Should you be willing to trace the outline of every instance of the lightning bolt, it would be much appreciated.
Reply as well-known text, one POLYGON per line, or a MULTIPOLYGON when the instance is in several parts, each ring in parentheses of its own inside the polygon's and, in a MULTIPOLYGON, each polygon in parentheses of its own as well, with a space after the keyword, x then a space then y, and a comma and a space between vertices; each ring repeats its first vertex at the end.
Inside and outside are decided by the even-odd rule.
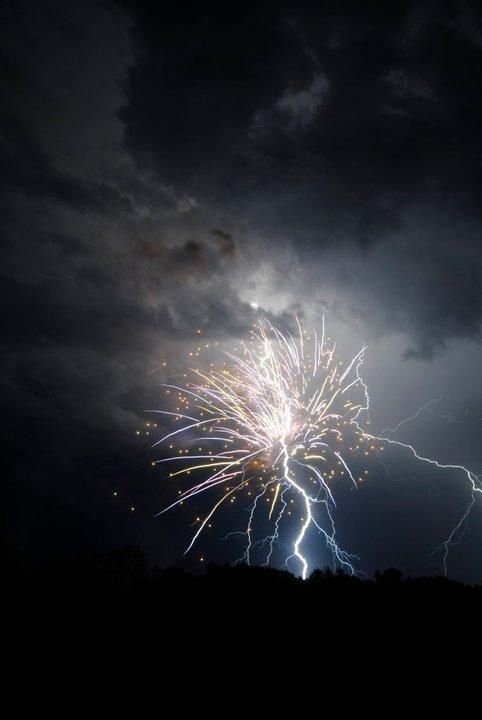
POLYGON ((409 452, 420 462, 464 474, 469 483, 470 499, 459 519, 439 548, 442 552, 445 573, 450 546, 461 539, 478 493, 482 494, 479 476, 462 465, 446 464, 420 454, 414 446, 393 438, 405 424, 414 421, 424 413, 439 415, 432 407, 443 398, 428 403, 392 428, 387 428, 377 435, 363 427, 370 424, 370 395, 361 374, 366 348, 362 349, 345 365, 335 357, 336 344, 326 338, 324 318, 320 338, 316 333, 308 334, 296 317, 298 334, 283 333, 268 321, 258 325, 249 342, 241 344, 240 354, 225 352, 227 360, 218 367, 210 363, 210 370, 191 368, 191 381, 184 386, 165 384, 166 391, 174 396, 177 407, 173 410, 156 410, 181 426, 162 437, 154 446, 170 441, 172 448, 182 437, 186 446, 158 463, 186 464, 168 475, 176 483, 192 473, 198 478, 195 484, 178 493, 178 497, 161 514, 202 493, 222 491, 197 528, 187 548, 188 553, 219 509, 239 501, 237 496, 249 498, 245 530, 228 533, 225 537, 244 537, 244 551, 240 560, 250 564, 258 547, 266 565, 272 563, 275 544, 290 546, 283 565, 294 564, 304 580, 308 575, 310 567, 305 545, 310 528, 322 538, 336 565, 355 575, 354 561, 359 559, 341 548, 337 539, 335 516, 335 486, 344 476, 355 489, 369 471, 354 473, 348 457, 355 455, 362 462, 372 452, 388 470, 380 455, 379 443, 387 443, 409 452), (297 527, 286 543, 281 540, 283 531, 293 532, 293 524, 297 527), (296 513, 301 510, 301 527, 291 513, 292 503, 296 513), (259 539, 260 530, 268 522, 270 531, 259 539))

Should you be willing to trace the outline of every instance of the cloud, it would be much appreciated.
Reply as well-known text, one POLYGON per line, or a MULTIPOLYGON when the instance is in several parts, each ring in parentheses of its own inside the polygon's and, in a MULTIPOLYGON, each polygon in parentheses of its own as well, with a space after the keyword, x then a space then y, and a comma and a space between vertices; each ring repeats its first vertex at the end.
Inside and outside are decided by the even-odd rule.
POLYGON ((217 240, 219 249, 222 254, 229 259, 234 260, 236 256, 237 252, 237 248, 236 243, 234 239, 231 234, 224 231, 220 229, 215 229, 210 232, 217 240))
POLYGON ((243 203, 242 210, 259 223, 269 221, 272 232, 295 233, 302 217, 304 242, 320 244, 347 237, 365 247, 381 241, 393 227, 401 225, 405 209, 425 194, 449 198, 456 193, 466 202, 466 211, 479 218, 480 186, 474 164, 481 143, 478 129, 482 113, 477 81, 478 46, 468 43, 464 29, 442 8, 431 14, 429 3, 421 9, 413 3, 384 14, 377 9, 343 10, 268 3, 238 10, 235 16, 218 16, 217 4, 204 4, 202 22, 211 42, 205 43, 195 34, 200 11, 189 2, 159 14, 151 4, 128 5, 135 23, 139 54, 126 85, 127 101, 122 111, 127 145, 137 158, 176 185, 192 188, 194 196, 216 196, 217 202, 243 203), (188 12, 193 22, 187 28, 181 20, 188 12), (169 113, 164 111, 164 98, 169 98, 169 113))
POLYGON ((286 113, 290 116, 293 127, 306 127, 313 121, 315 114, 322 103, 323 97, 328 89, 328 83, 326 78, 320 74, 315 76, 310 86, 306 89, 300 90, 296 92, 285 92, 283 96, 277 101, 276 105, 281 111, 286 113))
MULTIPOLYGON (((445 268, 460 256, 456 231, 465 221, 475 235, 482 224, 479 164, 482 114, 479 87, 480 46, 466 35, 481 13, 471 4, 457 3, 454 12, 424 4, 409 3, 386 12, 368 8, 316 8, 310 5, 266 4, 237 11, 235 16, 221 16, 213 3, 203 6, 203 25, 211 41, 205 44, 193 31, 199 20, 197 8, 188 2, 160 15, 151 4, 126 5, 134 21, 139 54, 126 82, 126 102, 122 112, 127 146, 134 156, 164 179, 202 199, 212 198, 255 228, 274 244, 284 242, 301 263, 318 253, 320 266, 339 249, 344 256, 351 246, 365 251, 364 288, 355 281, 354 292, 390 307, 394 301, 389 288, 398 286, 403 273, 391 244, 405 243, 417 268, 416 252, 430 252, 433 236, 452 228, 444 256, 423 269, 426 278, 394 310, 389 326, 412 337, 407 355, 430 357, 453 339, 479 336, 480 307, 470 290, 475 278, 465 278, 459 269, 460 285, 448 282, 445 268), (378 246, 386 246, 383 274, 389 279, 387 293, 376 276, 378 246), (412 225, 416 214, 431 236, 423 239, 412 225), (181 15, 189 11, 193 25, 184 26, 181 15), (417 297, 418 313, 411 308, 412 297, 417 297), (164 98, 169 97, 169 114, 164 111, 164 98)), ((474 257, 471 270, 478 278, 479 260, 474 257)))

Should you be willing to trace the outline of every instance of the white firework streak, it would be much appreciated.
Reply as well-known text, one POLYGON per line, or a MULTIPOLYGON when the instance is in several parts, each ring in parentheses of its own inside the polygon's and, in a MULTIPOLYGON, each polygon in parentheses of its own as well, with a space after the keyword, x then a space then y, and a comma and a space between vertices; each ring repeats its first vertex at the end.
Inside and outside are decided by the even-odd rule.
POLYGON ((223 491, 199 525, 186 551, 190 550, 215 513, 229 499, 232 504, 245 493, 255 500, 248 503, 248 522, 245 530, 227 534, 245 536, 246 545, 241 560, 250 564, 254 547, 269 547, 264 564, 271 563, 275 544, 279 544, 281 529, 286 523, 291 530, 298 520, 288 518, 292 503, 301 517, 291 540, 292 552, 285 558, 285 567, 291 562, 303 578, 308 577, 309 565, 303 546, 310 531, 322 536, 335 565, 355 575, 354 556, 340 548, 336 540, 334 484, 343 475, 356 487, 364 477, 353 472, 347 455, 364 458, 372 452, 379 453, 378 442, 384 442, 409 450, 418 460, 445 470, 463 471, 470 482, 471 496, 462 516, 441 546, 445 571, 449 547, 458 540, 475 502, 475 494, 482 492, 477 476, 461 465, 446 465, 421 455, 410 445, 385 436, 431 408, 431 402, 395 427, 375 436, 362 427, 361 413, 369 421, 370 400, 367 386, 361 376, 365 346, 344 366, 335 356, 335 344, 328 346, 323 318, 321 338, 304 330, 296 317, 299 334, 283 333, 266 320, 258 325, 249 344, 243 344, 241 354, 223 353, 227 359, 221 369, 192 369, 190 381, 183 387, 170 384, 164 387, 175 394, 179 406, 175 411, 156 411, 171 417, 182 426, 162 437, 155 445, 183 437, 187 447, 179 449, 176 455, 161 459, 160 463, 188 463, 185 467, 169 475, 172 479, 205 472, 207 477, 179 493, 178 498, 159 515, 193 497, 210 490, 223 491), (254 538, 257 528, 268 522, 272 529, 260 541, 254 538), (270 503, 269 516, 263 509, 262 499, 270 503), (213 448, 222 443, 219 453, 200 444, 213 448), (271 503, 267 492, 274 492, 271 503))

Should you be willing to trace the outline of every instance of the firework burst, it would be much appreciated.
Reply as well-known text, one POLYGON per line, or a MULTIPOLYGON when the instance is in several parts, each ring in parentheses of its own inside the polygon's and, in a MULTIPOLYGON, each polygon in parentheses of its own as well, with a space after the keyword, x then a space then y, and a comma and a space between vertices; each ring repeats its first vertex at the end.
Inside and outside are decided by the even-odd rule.
POLYGON ((255 544, 265 548, 265 564, 270 562, 275 544, 280 540, 284 519, 297 512, 299 525, 292 540, 285 562, 305 578, 308 572, 308 563, 303 552, 303 541, 309 529, 314 529, 323 539, 338 565, 354 573, 353 558, 338 545, 334 519, 335 503, 333 485, 343 477, 355 486, 366 477, 367 470, 352 471, 352 455, 358 455, 357 468, 369 453, 380 449, 361 427, 361 416, 368 408, 368 392, 360 374, 365 347, 345 366, 336 357, 334 344, 325 338, 324 321, 321 335, 304 331, 299 322, 296 334, 285 334, 265 321, 256 327, 249 342, 236 354, 225 352, 227 361, 219 370, 212 366, 209 371, 192 368, 190 378, 184 386, 166 385, 167 391, 174 394, 179 404, 175 412, 162 410, 181 425, 164 436, 158 443, 169 442, 171 448, 176 447, 176 454, 159 462, 185 465, 169 475, 172 479, 205 473, 207 477, 184 490, 164 512, 198 494, 218 491, 216 501, 199 525, 186 551, 190 550, 203 530, 221 506, 241 495, 246 498, 247 524, 241 533, 245 538, 245 548, 242 558, 249 563, 255 544), (261 541, 253 541, 257 520, 262 517, 271 527, 261 541), (181 437, 185 449, 177 449, 176 443, 181 437))
POLYGON ((324 319, 321 334, 304 331, 297 319, 296 333, 283 333, 266 320, 255 327, 250 340, 233 353, 224 352, 225 362, 218 367, 212 362, 208 370, 192 368, 183 386, 169 384, 164 387, 177 400, 175 409, 155 411, 170 417, 177 426, 155 444, 168 443, 174 454, 157 462, 174 464, 177 468, 168 475, 180 481, 194 474, 199 481, 179 492, 178 497, 161 514, 202 493, 215 494, 215 500, 205 517, 196 519, 197 528, 186 550, 190 550, 206 526, 211 527, 212 516, 224 505, 240 501, 248 513, 244 529, 228 534, 243 536, 244 550, 241 559, 249 564, 255 550, 263 555, 264 564, 271 563, 275 546, 285 547, 284 565, 306 579, 309 568, 303 547, 309 532, 314 531, 331 553, 335 565, 355 574, 354 556, 342 549, 337 542, 335 520, 335 486, 347 480, 354 489, 369 475, 366 465, 371 454, 380 455, 386 443, 407 450, 418 460, 442 470, 461 471, 468 481, 469 498, 458 521, 440 547, 446 573, 449 548, 460 539, 478 494, 482 494, 480 478, 463 466, 443 463, 420 455, 412 445, 393 439, 393 433, 427 408, 422 408, 411 418, 377 436, 369 432, 369 393, 360 373, 366 348, 362 348, 347 364, 336 357, 336 345, 325 337, 324 319))

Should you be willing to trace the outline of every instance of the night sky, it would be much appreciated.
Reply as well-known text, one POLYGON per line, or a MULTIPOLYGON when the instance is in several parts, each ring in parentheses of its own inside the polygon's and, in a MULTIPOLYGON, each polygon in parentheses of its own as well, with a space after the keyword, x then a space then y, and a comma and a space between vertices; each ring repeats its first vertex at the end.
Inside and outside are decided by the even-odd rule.
MULTIPOLYGON (((175 2, 15 2, 0 5, 2 233, 1 290, 1 392, 3 408, 4 524, 7 540, 26 552, 35 562, 132 545, 144 548, 153 564, 197 567, 201 553, 209 560, 233 560, 233 549, 219 538, 233 526, 228 510, 187 561, 182 559, 195 515, 210 508, 209 497, 156 518, 174 492, 161 468, 151 465, 163 452, 150 446, 159 436, 150 410, 164 406, 161 383, 182 369, 200 337, 232 347, 262 315, 285 327, 297 313, 309 326, 319 326, 323 314, 342 355, 368 344, 364 373, 370 389, 372 426, 379 431, 395 424, 432 400, 441 400, 399 431, 399 438, 444 463, 463 464, 482 474, 482 13, 478 2, 265 2, 249 3, 175 2)), ((356 492, 346 491, 338 512, 340 536, 368 573, 392 565, 408 574, 441 573, 441 555, 433 552, 460 516, 470 496, 463 474, 439 471, 416 463, 401 449, 387 449, 382 466, 356 492)), ((460 542, 452 548, 448 565, 449 577, 482 583, 482 501, 479 497, 460 542)), ((326 551, 311 541, 308 550, 313 565, 330 563, 326 551)))

